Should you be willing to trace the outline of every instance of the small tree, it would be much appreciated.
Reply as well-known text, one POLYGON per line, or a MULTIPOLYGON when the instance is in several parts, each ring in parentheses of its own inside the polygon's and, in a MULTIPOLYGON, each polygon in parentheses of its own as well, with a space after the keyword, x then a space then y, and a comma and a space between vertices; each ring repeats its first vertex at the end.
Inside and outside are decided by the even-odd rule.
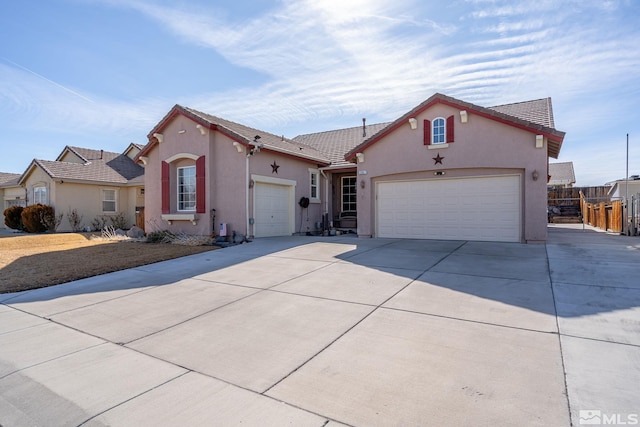
POLYGON ((3 214, 5 218, 4 221, 5 225, 11 229, 23 231, 24 227, 21 216, 22 212, 24 208, 21 206, 13 206, 4 210, 3 214))
POLYGON ((41 233, 47 231, 48 227, 42 221, 43 215, 50 215, 52 210, 50 206, 39 204, 34 204, 36 205, 31 205, 24 208, 21 214, 22 221, 27 232, 32 233, 41 233))
POLYGON ((67 218, 71 226, 72 230, 72 231, 77 232, 81 231, 83 227, 82 228, 82 224, 83 216, 76 210, 78 209, 70 209, 67 213, 67 218))

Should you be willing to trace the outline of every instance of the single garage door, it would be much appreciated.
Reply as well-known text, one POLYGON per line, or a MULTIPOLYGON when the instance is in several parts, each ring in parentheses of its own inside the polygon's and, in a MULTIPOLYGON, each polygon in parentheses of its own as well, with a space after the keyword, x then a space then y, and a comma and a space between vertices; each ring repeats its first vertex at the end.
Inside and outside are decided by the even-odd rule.
POLYGON ((521 193, 520 176, 509 176, 386 182, 377 183, 377 200, 376 204, 377 232, 378 237, 402 238, 495 241, 517 242, 521 241, 521 193))
POLYGON ((254 188, 255 193, 254 216, 254 233, 255 237, 267 237, 291 235, 293 232, 293 227, 291 211, 291 206, 293 206, 292 193, 292 186, 256 182, 254 188))

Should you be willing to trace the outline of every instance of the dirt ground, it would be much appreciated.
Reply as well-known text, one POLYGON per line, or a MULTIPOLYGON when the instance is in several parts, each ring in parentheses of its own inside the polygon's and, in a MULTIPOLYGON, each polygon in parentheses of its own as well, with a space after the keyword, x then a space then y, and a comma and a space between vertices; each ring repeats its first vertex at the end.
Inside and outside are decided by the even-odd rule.
POLYGON ((106 273, 216 249, 212 246, 186 246, 162 243, 148 243, 119 241, 91 240, 91 233, 60 233, 58 234, 16 235, 0 236, 0 293, 14 292, 54 285, 106 273))

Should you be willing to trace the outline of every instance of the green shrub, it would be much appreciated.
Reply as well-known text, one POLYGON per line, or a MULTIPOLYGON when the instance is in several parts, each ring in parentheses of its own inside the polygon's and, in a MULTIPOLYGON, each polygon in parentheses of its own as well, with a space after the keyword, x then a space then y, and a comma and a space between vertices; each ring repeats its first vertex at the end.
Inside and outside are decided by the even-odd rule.
POLYGON ((24 208, 21 206, 13 206, 4 210, 3 214, 5 218, 4 221, 5 225, 10 228, 16 230, 20 230, 20 231, 24 230, 24 226, 22 220, 21 215, 24 208))
POLYGON ((108 217, 102 216, 101 217, 97 217, 93 220, 91 225, 94 230, 98 231, 102 231, 106 228, 107 218, 108 217))
POLYGON ((24 208, 21 214, 21 218, 24 225, 25 230, 30 233, 41 233, 47 231, 48 227, 42 220, 43 217, 50 214, 53 209, 52 207, 40 204, 34 204, 36 205, 31 205, 24 208))

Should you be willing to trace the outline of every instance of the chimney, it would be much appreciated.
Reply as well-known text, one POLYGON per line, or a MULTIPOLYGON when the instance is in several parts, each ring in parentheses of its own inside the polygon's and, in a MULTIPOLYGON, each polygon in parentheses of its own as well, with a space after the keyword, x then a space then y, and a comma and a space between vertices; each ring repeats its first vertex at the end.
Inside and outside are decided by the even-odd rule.
POLYGON ((363 138, 366 137, 366 118, 364 118, 362 119, 363 125, 363 138))
POLYGON ((100 151, 100 160, 104 159, 103 158, 103 154, 104 150, 102 148, 100 151))

